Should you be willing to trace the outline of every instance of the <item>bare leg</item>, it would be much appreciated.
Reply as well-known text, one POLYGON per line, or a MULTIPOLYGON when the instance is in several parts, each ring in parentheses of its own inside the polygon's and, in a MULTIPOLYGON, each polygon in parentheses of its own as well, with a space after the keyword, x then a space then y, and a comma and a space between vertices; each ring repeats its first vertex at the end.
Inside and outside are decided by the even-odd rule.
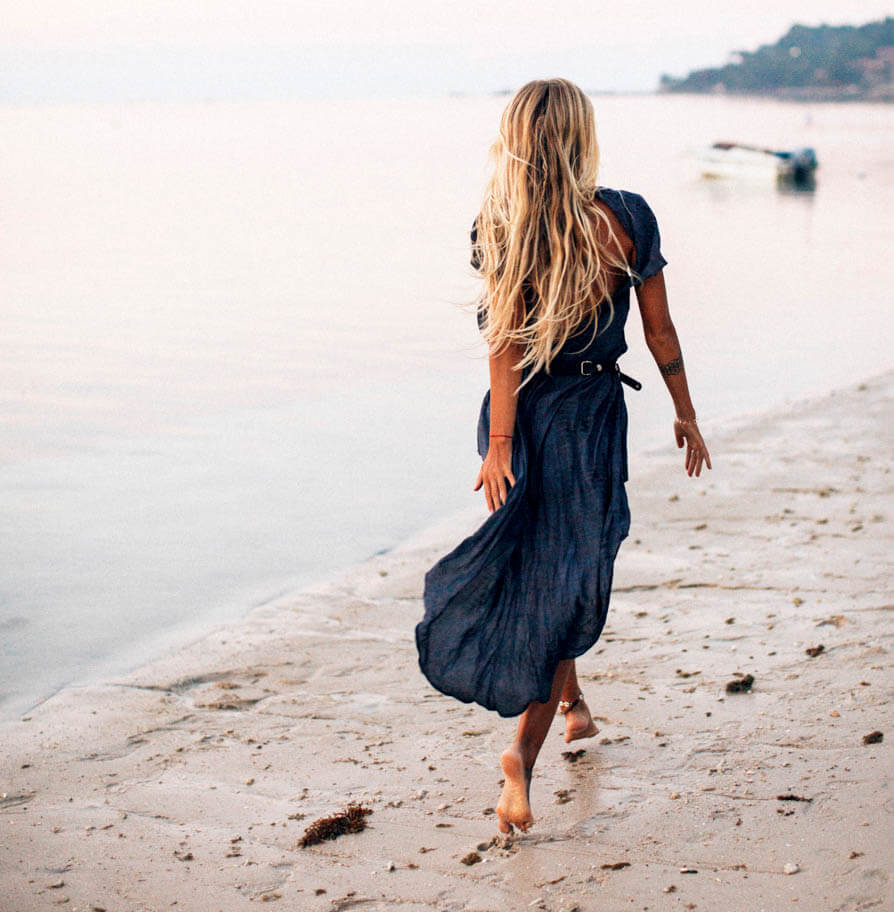
POLYGON ((571 660, 563 660, 558 663, 554 678, 549 703, 533 701, 521 716, 514 743, 502 753, 500 761, 505 780, 502 794, 497 807, 498 827, 501 832, 510 833, 514 825, 525 832, 534 821, 530 806, 530 786, 532 770, 555 714, 569 670, 572 664, 571 660))
POLYGON ((568 704, 576 704, 565 712, 565 742, 569 743, 573 740, 595 736, 599 730, 594 721, 583 697, 577 698, 581 693, 576 674, 576 666, 572 659, 571 664, 562 693, 561 699, 568 704))

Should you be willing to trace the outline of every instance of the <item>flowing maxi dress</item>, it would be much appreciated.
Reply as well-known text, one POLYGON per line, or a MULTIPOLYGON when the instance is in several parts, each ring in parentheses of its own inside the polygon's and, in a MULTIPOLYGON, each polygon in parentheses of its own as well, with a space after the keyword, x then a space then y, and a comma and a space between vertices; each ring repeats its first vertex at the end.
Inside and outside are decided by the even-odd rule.
MULTIPOLYGON (((427 571, 424 589, 424 617, 414 629, 420 668, 433 687, 464 702, 474 702, 505 717, 521 714, 531 701, 548 702, 558 661, 579 657, 596 643, 606 622, 615 556, 629 529, 630 517, 624 485, 627 480, 627 413, 619 374, 612 371, 586 376, 538 371, 519 392, 512 452, 512 470, 516 480, 505 501, 479 528, 427 571)), ((634 280, 629 275, 612 297, 613 308, 601 307, 595 340, 591 322, 569 339, 552 365, 572 368, 582 360, 613 363, 627 348, 624 335, 632 282, 642 282, 665 266, 656 219, 646 201, 636 193, 601 188, 596 195, 611 208, 635 246, 634 280)), ((489 443, 489 390, 483 398, 477 433, 479 454, 484 459, 489 443)))

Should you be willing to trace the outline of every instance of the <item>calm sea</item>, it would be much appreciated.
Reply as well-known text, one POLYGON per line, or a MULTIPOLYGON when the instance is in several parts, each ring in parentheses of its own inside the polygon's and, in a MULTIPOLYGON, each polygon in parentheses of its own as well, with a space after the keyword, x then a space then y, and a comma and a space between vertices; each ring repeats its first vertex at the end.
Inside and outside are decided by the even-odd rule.
MULTIPOLYGON (((0 711, 11 718, 63 686, 121 672, 247 612, 253 606, 390 546, 446 514, 475 505, 475 422, 488 373, 474 318, 458 305, 475 295, 466 236, 486 179, 486 153, 506 98, 453 98, 443 100, 0 107, 0 711)), ((894 205, 894 108, 688 97, 594 96, 602 154, 602 184, 640 191, 656 210, 662 231, 672 312, 682 340, 696 406, 707 421, 772 406, 856 380, 891 367, 890 243, 894 205), (782 148, 813 145, 821 163, 815 193, 780 193, 770 181, 706 181, 698 175, 697 152, 718 138, 782 148)), ((626 370, 645 382, 642 393, 628 393, 633 452, 670 444, 671 407, 632 314, 626 370)))

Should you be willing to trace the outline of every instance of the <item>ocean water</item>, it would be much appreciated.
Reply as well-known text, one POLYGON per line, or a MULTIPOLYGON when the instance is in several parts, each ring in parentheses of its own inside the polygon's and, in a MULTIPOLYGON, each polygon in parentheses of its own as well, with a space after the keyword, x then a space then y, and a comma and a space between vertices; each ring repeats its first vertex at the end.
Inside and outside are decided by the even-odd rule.
MULTIPOLYGON (((474 317, 461 306, 478 288, 468 265, 468 232, 487 176, 487 153, 505 97, 437 99, 0 107, 0 543, 0 717, 14 717, 65 685, 115 675, 246 613, 251 607, 389 547, 445 514, 475 505, 475 421, 488 376, 474 317)), ((604 185, 639 191, 650 201, 661 226, 671 309, 683 346, 694 401, 708 433, 712 421, 785 403, 871 375, 891 366, 890 244, 894 204, 894 110, 889 106, 804 104, 734 98, 595 95, 604 185), (697 150, 719 138, 782 148, 813 145, 821 164, 814 193, 781 192, 769 181, 709 181, 699 177, 697 150)), ((662 447, 672 454, 670 401, 645 348, 634 306, 624 369, 645 382, 642 393, 629 392, 633 482, 638 452, 662 447)))

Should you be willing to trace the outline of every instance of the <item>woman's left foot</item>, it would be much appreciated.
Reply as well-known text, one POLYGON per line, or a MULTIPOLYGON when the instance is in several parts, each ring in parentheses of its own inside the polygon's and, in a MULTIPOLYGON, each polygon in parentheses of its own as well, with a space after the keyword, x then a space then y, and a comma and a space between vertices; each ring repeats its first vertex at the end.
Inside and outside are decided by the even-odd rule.
POLYGON ((504 777, 504 786, 496 811, 498 819, 498 829, 505 834, 511 833, 514 826, 523 832, 527 831, 534 822, 529 798, 532 768, 525 766, 520 749, 514 744, 501 755, 500 762, 504 777))
POLYGON ((592 717, 581 692, 576 699, 569 701, 560 701, 559 710, 565 715, 565 742, 569 743, 574 740, 596 736, 599 730, 592 717))

